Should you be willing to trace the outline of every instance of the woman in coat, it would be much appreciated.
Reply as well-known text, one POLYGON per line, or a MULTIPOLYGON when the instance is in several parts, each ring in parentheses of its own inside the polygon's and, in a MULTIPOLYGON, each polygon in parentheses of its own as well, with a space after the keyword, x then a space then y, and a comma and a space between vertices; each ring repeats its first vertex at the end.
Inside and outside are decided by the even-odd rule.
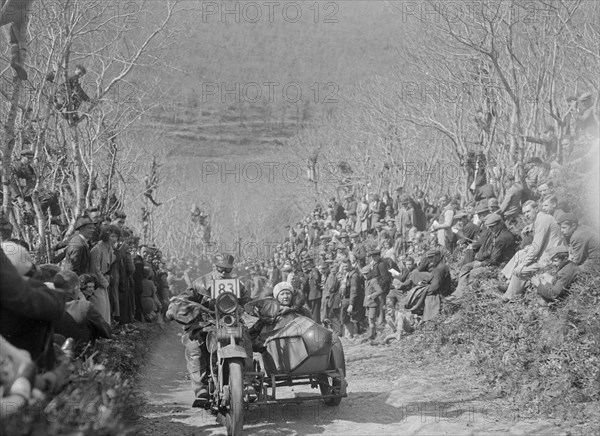
POLYGON ((357 233, 362 234, 370 230, 369 211, 369 206, 366 200, 366 196, 363 195, 360 201, 357 206, 357 220, 355 230, 357 233))
POLYGON ((101 228, 100 235, 100 241, 91 249, 91 266, 90 271, 96 278, 98 282, 98 286, 93 295, 89 296, 89 301, 93 304, 104 319, 110 326, 111 322, 111 314, 115 311, 116 307, 111 307, 111 303, 115 306, 118 302, 112 302, 109 298, 108 289, 110 282, 110 272, 112 265, 116 259, 114 249, 121 234, 120 230, 115 226, 109 225, 101 228))

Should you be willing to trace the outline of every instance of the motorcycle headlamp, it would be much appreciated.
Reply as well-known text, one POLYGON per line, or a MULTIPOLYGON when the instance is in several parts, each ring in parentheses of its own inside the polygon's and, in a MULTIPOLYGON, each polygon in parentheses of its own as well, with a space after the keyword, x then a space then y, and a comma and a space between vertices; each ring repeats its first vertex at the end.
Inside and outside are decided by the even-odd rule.
POLYGON ((238 306, 238 300, 236 296, 232 293, 227 292, 220 294, 217 298, 216 303, 216 307, 219 312, 225 314, 231 314, 235 312, 238 306))

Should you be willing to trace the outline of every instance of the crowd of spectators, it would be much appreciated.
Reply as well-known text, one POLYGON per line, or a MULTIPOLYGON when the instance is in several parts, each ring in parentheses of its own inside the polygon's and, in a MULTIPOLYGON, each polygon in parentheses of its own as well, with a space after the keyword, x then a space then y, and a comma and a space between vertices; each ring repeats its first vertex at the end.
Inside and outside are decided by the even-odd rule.
POLYGON ((139 239, 126 224, 127 216, 119 210, 110 216, 102 216, 96 208, 90 208, 75 222, 75 232, 55 245, 52 263, 36 265, 29 246, 26 242, 12 237, 12 226, 2 226, 0 289, 0 331, 2 346, 1 377, 3 414, 13 413, 31 399, 55 393, 69 380, 71 359, 88 357, 93 351, 93 343, 100 338, 110 339, 117 333, 126 334, 140 327, 140 323, 153 322, 162 323, 171 294, 169 274, 161 252, 157 248, 139 244, 139 239))
POLYGON ((538 304, 551 306, 566 296, 570 286, 580 273, 600 270, 600 252, 597 232, 581 222, 581 218, 572 212, 568 199, 557 196, 551 171, 537 158, 531 158, 526 165, 525 183, 520 183, 509 170, 499 180, 490 168, 473 184, 469 197, 443 195, 436 200, 430 199, 423 191, 407 192, 400 186, 392 196, 387 192, 348 193, 342 198, 332 198, 325 207, 318 207, 294 226, 287 227, 288 235, 265 260, 245 264, 246 271, 240 274, 253 298, 269 297, 279 283, 286 282, 292 285, 300 300, 313 319, 349 337, 369 341, 390 330, 396 338, 439 315, 442 304, 458 304, 471 293, 466 292, 477 277, 485 274, 497 277, 497 288, 494 294, 504 302, 515 302, 527 291, 539 295, 538 304))

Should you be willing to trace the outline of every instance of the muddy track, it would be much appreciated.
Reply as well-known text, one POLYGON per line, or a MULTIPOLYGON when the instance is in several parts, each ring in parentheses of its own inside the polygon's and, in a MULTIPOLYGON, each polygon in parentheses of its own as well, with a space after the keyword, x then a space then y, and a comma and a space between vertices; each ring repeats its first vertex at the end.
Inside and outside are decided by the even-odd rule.
MULTIPOLYGON (((466 373, 433 366, 414 365, 402 368, 399 357, 402 352, 400 344, 388 346, 372 346, 344 341, 348 372, 348 395, 338 407, 328 407, 319 401, 250 408, 246 415, 245 435, 302 435, 315 434, 338 435, 362 435, 505 434, 528 434, 553 435, 566 433, 552 423, 539 420, 524 420, 500 406, 498 402, 481 393, 475 380, 466 373)), ((195 435, 225 435, 225 429, 216 423, 214 417, 209 413, 190 407, 192 396, 186 374, 183 347, 180 342, 181 328, 171 323, 158 340, 144 368, 139 386, 147 401, 140 424, 140 434, 149 436, 168 435, 190 436, 195 435)), ((298 393, 310 391, 310 387, 301 386, 298 393)), ((285 394, 290 397, 296 393, 289 389, 285 394)))

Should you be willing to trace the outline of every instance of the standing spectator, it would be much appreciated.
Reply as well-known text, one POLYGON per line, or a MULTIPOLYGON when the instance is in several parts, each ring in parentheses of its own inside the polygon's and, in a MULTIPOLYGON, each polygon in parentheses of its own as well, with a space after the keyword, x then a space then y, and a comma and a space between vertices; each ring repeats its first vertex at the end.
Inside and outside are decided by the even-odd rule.
POLYGON ((363 235, 367 233, 370 229, 369 210, 369 205, 366 200, 366 196, 363 195, 360 201, 357 206, 357 220, 355 230, 358 234, 363 235))
POLYGON ((134 317, 137 321, 142 322, 144 321, 144 317, 142 307, 141 297, 143 290, 142 283, 144 279, 144 272, 145 262, 140 250, 133 258, 134 262, 134 266, 135 270, 133 276, 133 283, 135 303, 135 313, 134 317))
POLYGON ((350 264, 351 268, 348 274, 346 285, 347 287, 346 294, 348 297, 347 306, 344 310, 350 316, 350 322, 347 326, 351 334, 360 334, 364 333, 363 324, 365 316, 363 303, 365 295, 364 278, 359 269, 360 265, 359 260, 352 256, 350 259, 350 264), (350 324, 354 326, 354 333, 350 328, 350 324))
POLYGON ((453 200, 445 206, 441 215, 440 216, 440 222, 432 224, 432 231, 437 231, 438 243, 440 245, 451 251, 452 251, 454 242, 454 234, 452 230, 452 226, 454 214, 458 211, 459 205, 456 200, 453 200))
POLYGON ((371 275, 376 278, 382 291, 382 293, 378 296, 376 301, 378 305, 377 314, 378 312, 377 324, 379 328, 383 328, 386 322, 385 313, 385 307, 387 296, 390 290, 392 279, 391 273, 388 271, 388 267, 381 257, 381 249, 377 247, 370 249, 367 253, 371 260, 373 267, 371 275))
POLYGON ((406 245, 409 238, 409 233, 416 223, 415 211, 412 205, 411 198, 406 194, 402 194, 400 197, 400 208, 395 218, 397 233, 397 238, 401 238, 402 242, 402 251, 406 251, 406 245))
POLYGON ((112 266, 116 259, 114 249, 120 236, 120 232, 118 228, 112 225, 103 227, 100 234, 100 240, 91 251, 91 265, 90 272, 95 275, 98 282, 98 288, 90 300, 101 314, 106 322, 110 324, 113 316, 119 313, 118 296, 115 292, 114 287, 111 287, 111 280, 110 271, 112 266))
POLYGON ((375 225, 381 221, 385 216, 385 207, 384 203, 380 199, 379 194, 374 194, 371 203, 369 204, 370 224, 371 229, 375 228, 375 225))
POLYGON ((332 198, 333 210, 333 215, 335 222, 346 219, 347 216, 344 210, 344 208, 341 202, 335 200, 335 198, 332 198))
POLYGON ((355 199, 353 194, 348 194, 345 198, 346 201, 345 206, 345 212, 347 217, 347 221, 352 227, 353 230, 356 226, 357 216, 357 208, 358 204, 355 199))
POLYGON ((318 270, 314 265, 313 259, 307 256, 303 261, 302 265, 303 273, 304 273, 301 288, 308 308, 314 321, 320 324, 321 320, 320 316, 321 312, 322 284, 321 286, 321 275, 318 270))
POLYGON ((67 245, 63 267, 68 270, 75 272, 78 276, 90 272, 91 262, 90 242, 95 230, 95 223, 90 219, 86 217, 81 217, 76 221, 75 230, 78 232, 69 241, 67 245))
POLYGON ((118 243, 115 250, 115 262, 110 272, 115 274, 114 281, 118 290, 119 308, 119 322, 125 324, 134 322, 135 308, 135 300, 133 278, 135 267, 131 253, 131 249, 129 245, 129 240, 131 235, 128 230, 121 227, 121 239, 118 243))
POLYGON ((384 290, 380 286, 377 273, 374 269, 374 264, 369 264, 361 269, 361 273, 365 280, 365 297, 363 303, 363 305, 368 322, 368 333, 367 340, 372 340, 376 338, 377 334, 377 322, 379 315, 380 306, 379 301, 380 296, 384 294, 384 290))
POLYGON ((503 200, 500 206, 500 211, 507 221, 515 218, 521 213, 521 201, 523 194, 523 190, 521 186, 515 183, 513 175, 509 175, 505 177, 504 185, 505 191, 503 200))

